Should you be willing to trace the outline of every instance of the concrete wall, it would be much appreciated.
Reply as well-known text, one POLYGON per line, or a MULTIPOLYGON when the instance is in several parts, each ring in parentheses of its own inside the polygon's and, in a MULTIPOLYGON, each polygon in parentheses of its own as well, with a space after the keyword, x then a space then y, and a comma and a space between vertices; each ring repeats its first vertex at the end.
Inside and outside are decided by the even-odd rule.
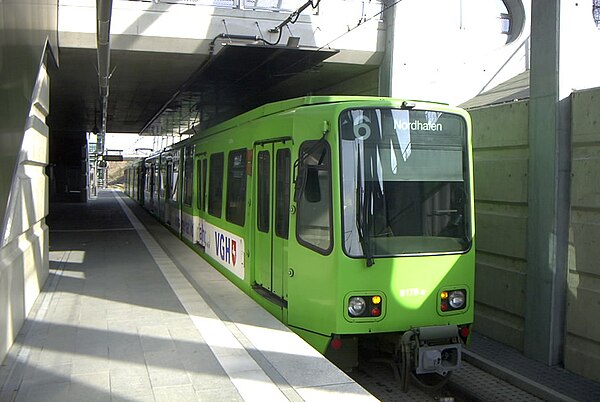
POLYGON ((48 161, 48 128, 45 121, 49 111, 49 79, 45 63, 54 64, 49 49, 57 43, 57 0, 9 0, 0 2, 0 361, 4 360, 7 353, 38 295, 48 275, 48 230, 44 220, 48 212, 45 167, 48 161))
POLYGON ((17 171, 10 189, 6 223, 0 250, 0 329, 0 359, 2 361, 33 305, 48 276, 49 267, 48 250, 48 228, 44 222, 48 212, 48 201, 47 196, 48 180, 44 170, 48 162, 48 151, 49 131, 45 121, 49 111, 49 79, 45 66, 41 66, 34 91, 30 113, 25 126, 25 132, 19 153, 17 171))
POLYGON ((572 166, 570 239, 566 329, 565 368, 600 382, 600 222, 600 87, 589 90, 575 92, 572 96, 572 166))
MULTIPOLYGON (((473 121, 475 166, 475 180, 477 244, 475 329, 480 333, 523 351, 524 308, 526 301, 527 232, 528 158, 528 101, 512 103, 470 110, 473 121)), ((569 250, 569 274, 565 281, 568 291, 566 319, 566 343, 564 349, 564 368, 600 382, 600 263, 600 155, 600 88, 573 92, 571 127, 572 131, 571 202, 569 250)))
POLYGON ((513 103, 470 110, 473 122, 474 169, 477 237, 475 329, 480 333, 500 341, 522 351, 523 347, 523 329, 525 300, 527 208, 528 130, 528 102, 522 101, 513 103))

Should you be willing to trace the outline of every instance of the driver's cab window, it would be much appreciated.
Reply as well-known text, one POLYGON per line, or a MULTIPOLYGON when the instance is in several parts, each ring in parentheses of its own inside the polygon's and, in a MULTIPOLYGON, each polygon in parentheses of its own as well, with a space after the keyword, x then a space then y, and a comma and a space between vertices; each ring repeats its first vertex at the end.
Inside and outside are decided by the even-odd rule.
POLYGON ((331 160, 330 149, 326 141, 307 141, 301 146, 299 154, 295 199, 297 203, 297 238, 300 243, 323 254, 328 254, 332 247, 332 211, 331 188, 331 160))

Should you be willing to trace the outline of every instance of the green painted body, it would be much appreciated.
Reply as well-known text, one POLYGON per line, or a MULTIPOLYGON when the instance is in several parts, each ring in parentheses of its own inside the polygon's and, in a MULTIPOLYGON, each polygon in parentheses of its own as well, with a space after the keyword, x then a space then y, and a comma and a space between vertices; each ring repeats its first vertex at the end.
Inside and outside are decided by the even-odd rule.
MULTIPOLYGON (((468 250, 454 253, 381 257, 375 257, 373 266, 368 267, 365 258, 350 257, 343 251, 343 226, 340 142, 338 123, 340 113, 350 108, 383 107, 401 108, 403 100, 360 97, 307 97, 269 104, 204 131, 164 152, 171 153, 194 145, 192 205, 184 205, 182 198, 183 180, 179 180, 179 194, 175 201, 170 201, 168 196, 156 200, 154 205, 164 204, 166 215, 155 214, 225 276, 277 318, 294 330, 321 352, 325 352, 333 336, 391 333, 401 334, 411 328, 447 325, 469 325, 473 322, 475 244, 470 117, 465 111, 440 104, 415 102, 415 108, 455 114, 464 118, 467 138, 467 197, 471 242, 468 250), (289 235, 286 240, 274 234, 275 195, 281 191, 275 180, 277 151, 289 149, 292 165, 298 159, 301 145, 307 140, 319 140, 323 135, 331 151, 332 242, 330 251, 322 253, 309 248, 297 240, 297 206, 294 200, 294 180, 298 171, 290 167, 289 235), (202 163, 216 152, 224 152, 224 165, 227 172, 229 150, 246 149, 246 207, 243 227, 226 220, 227 174, 223 176, 222 218, 217 218, 207 212, 209 185, 199 188, 202 163), (242 239, 244 244, 244 268, 243 279, 209 255, 198 243, 197 224, 200 219, 242 239), (263 161, 269 158, 271 177, 268 187, 270 218, 267 232, 257 230, 259 189, 258 180, 259 154, 263 161), (382 296, 381 316, 374 318, 350 318, 347 307, 349 296, 372 295, 382 296), (439 301, 441 292, 455 289, 467 289, 467 306, 459 311, 442 312, 439 301), (182 212, 180 222, 175 222, 177 214, 172 211, 182 212), (265 298, 265 290, 272 296, 265 298), (262 292, 255 291, 259 284, 262 292)), ((133 187, 137 167, 133 166, 128 173, 128 195, 138 199, 133 187)), ((179 171, 182 178, 184 158, 179 158, 179 171)), ((162 188, 154 194, 160 194, 165 184, 157 183, 162 188)), ((162 155, 156 162, 165 160, 162 155)))

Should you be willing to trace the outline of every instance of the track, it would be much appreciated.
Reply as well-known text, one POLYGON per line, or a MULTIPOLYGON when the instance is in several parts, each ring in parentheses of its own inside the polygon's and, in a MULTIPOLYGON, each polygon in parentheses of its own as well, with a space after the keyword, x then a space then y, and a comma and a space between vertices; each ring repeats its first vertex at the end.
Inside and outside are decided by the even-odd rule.
POLYGON ((366 389, 377 398, 384 402, 409 401, 438 401, 442 402, 459 401, 465 400, 449 391, 445 387, 437 391, 426 391, 419 388, 413 383, 410 384, 407 392, 402 391, 400 383, 395 376, 391 366, 382 362, 370 360, 368 356, 359 356, 359 367, 353 370, 349 375, 358 383, 366 389))
POLYGON ((463 360, 462 367, 454 372, 446 386, 437 391, 423 390, 411 382, 407 393, 402 391, 400 383, 396 378, 392 369, 389 364, 373 361, 372 356, 365 355, 359 356, 359 367, 349 374, 354 380, 383 402, 410 401, 471 402, 480 402, 493 400, 512 401, 543 401, 535 396, 489 373, 482 370, 463 360))

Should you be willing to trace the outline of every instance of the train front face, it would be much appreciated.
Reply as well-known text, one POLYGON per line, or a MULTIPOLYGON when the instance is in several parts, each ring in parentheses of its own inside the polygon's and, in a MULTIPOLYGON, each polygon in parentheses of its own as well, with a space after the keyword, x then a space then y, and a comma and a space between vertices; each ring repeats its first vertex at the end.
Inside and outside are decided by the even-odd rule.
MULTIPOLYGON (((360 342, 383 341, 395 354, 410 349, 412 370, 419 374, 435 373, 444 375, 460 365, 461 345, 467 341, 473 317, 474 257, 474 222, 470 136, 470 121, 466 112, 433 104, 412 104, 404 102, 397 105, 348 108, 340 112, 338 129, 339 149, 341 224, 341 250, 338 254, 338 300, 343 304, 336 323, 343 346, 344 337, 359 338, 360 342)), ((340 345, 340 341, 331 343, 329 350, 340 345)))

